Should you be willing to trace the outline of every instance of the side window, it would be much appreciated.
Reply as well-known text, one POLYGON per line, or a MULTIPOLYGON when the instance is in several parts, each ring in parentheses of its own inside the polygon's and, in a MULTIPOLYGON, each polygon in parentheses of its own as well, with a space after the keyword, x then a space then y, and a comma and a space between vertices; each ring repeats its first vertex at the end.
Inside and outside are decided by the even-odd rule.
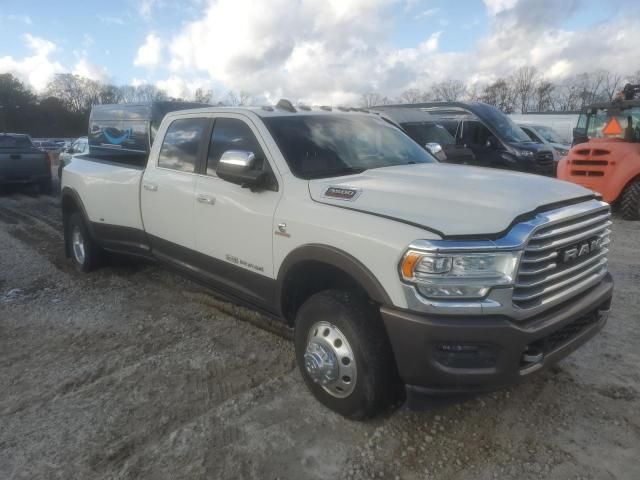
POLYGON ((540 143, 540 144, 543 143, 541 139, 531 130, 525 127, 521 127, 522 129, 533 142, 540 143))
POLYGON ((198 150, 202 137, 210 121, 205 118, 186 118, 174 120, 168 128, 159 154, 158 163, 159 167, 192 173, 194 172, 197 158, 198 150))
POLYGON ((463 140, 466 144, 484 146, 487 140, 491 134, 489 130, 481 123, 477 121, 468 121, 464 123, 463 134, 463 140))
POLYGON ((207 175, 215 176, 216 167, 223 153, 229 150, 239 150, 250 151, 254 153, 256 158, 256 169, 268 168, 268 164, 258 141, 248 125, 242 120, 231 118, 216 118, 209 147, 206 171, 207 175))

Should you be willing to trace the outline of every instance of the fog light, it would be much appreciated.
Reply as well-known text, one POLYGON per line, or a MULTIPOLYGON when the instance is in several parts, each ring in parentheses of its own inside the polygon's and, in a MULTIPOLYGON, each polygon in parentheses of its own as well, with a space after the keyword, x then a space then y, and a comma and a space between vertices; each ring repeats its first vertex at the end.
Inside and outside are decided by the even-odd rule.
POLYGON ((497 360, 497 346, 492 344, 477 344, 455 343, 441 343, 436 346, 435 358, 438 363, 451 368, 486 368, 495 367, 497 360))
POLYGON ((454 285, 429 285, 419 284, 417 287, 418 291, 423 295, 427 297, 462 298, 477 298, 484 297, 487 293, 489 289, 487 287, 454 285))

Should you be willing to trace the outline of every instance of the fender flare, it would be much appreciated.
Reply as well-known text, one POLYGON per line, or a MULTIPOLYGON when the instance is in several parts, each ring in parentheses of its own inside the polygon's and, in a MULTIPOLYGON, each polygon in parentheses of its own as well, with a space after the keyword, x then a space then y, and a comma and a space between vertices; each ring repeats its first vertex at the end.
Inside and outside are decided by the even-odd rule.
POLYGON ((276 298, 279 303, 280 310, 282 311, 284 283, 291 269, 302 262, 313 261, 330 265, 350 276, 362 287, 370 298, 377 303, 384 305, 392 305, 391 299, 384 288, 373 273, 360 261, 348 253, 334 247, 320 244, 308 244, 299 247, 290 252, 283 261, 278 272, 276 298))
MULTIPOLYGON (((85 206, 76 190, 66 185, 62 190, 61 195, 61 207, 64 213, 64 202, 65 198, 70 198, 80 211, 85 221, 86 226, 92 236, 95 240, 95 233, 93 227, 86 210, 85 206)), ((66 220, 63 212, 63 227, 66 231, 66 220)))

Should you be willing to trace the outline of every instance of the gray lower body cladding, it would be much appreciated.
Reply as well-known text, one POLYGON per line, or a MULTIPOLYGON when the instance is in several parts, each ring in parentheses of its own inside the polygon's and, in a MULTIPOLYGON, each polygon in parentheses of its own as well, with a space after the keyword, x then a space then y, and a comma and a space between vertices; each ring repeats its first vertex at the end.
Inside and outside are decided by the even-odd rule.
POLYGON ((381 312, 395 356, 399 374, 410 391, 422 393, 465 393, 491 390, 516 383, 531 374, 544 369, 568 355, 596 334, 606 323, 614 284, 608 273, 602 282, 583 294, 526 321, 517 322, 503 316, 475 317, 418 314, 382 306, 381 312))

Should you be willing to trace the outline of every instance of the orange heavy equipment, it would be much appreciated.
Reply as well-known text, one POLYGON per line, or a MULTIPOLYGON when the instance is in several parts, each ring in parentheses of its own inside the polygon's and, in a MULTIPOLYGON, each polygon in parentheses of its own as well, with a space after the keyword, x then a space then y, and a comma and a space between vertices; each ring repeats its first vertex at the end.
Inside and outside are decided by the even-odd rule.
POLYGON ((640 85, 627 85, 615 101, 608 103, 595 104, 586 108, 580 116, 578 126, 574 131, 574 145, 567 156, 559 161, 557 174, 557 178, 579 184, 600 193, 606 202, 618 204, 624 219, 640 220, 640 97, 640 85))

